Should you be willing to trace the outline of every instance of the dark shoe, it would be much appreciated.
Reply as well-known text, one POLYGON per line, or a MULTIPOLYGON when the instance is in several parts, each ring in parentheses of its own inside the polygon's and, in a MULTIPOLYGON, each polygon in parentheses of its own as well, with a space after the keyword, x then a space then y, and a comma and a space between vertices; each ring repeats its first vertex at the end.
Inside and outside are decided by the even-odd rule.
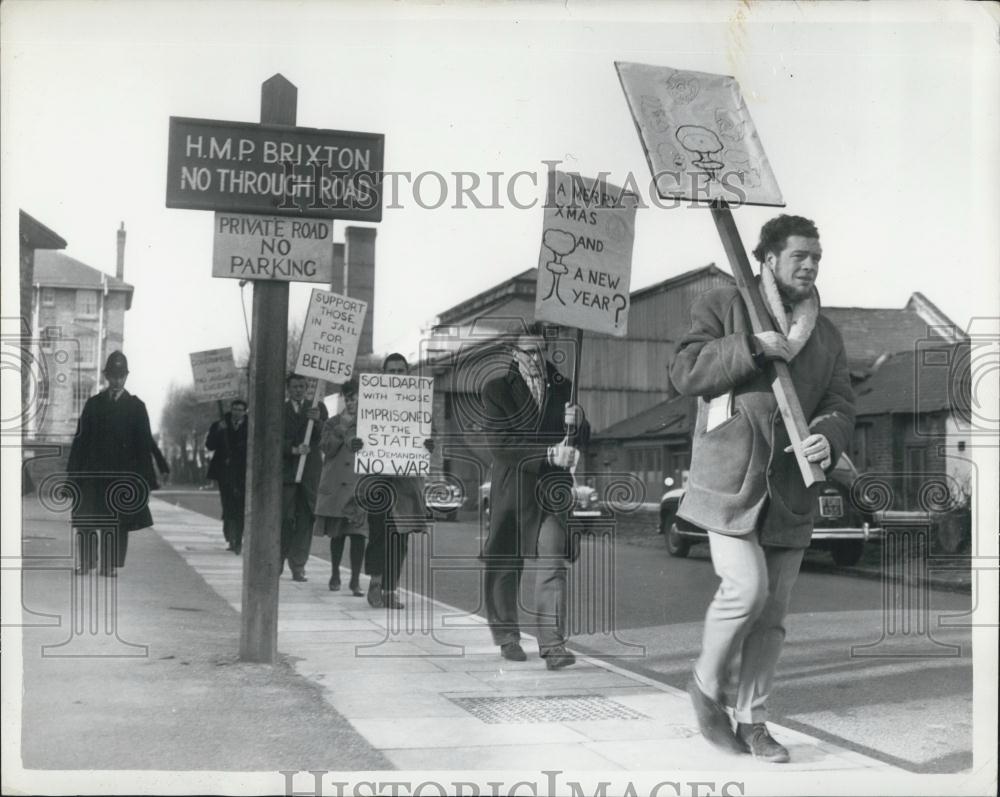
POLYGON ((557 670, 575 664, 576 660, 574 654, 566 649, 562 644, 547 651, 543 656, 548 670, 557 670))
POLYGON ((292 572, 292 577, 293 581, 300 582, 304 582, 308 581, 307 576, 306 578, 304 570, 297 570, 292 572))
POLYGON ((765 723, 739 723, 737 727, 737 736, 747 747, 751 755, 758 760, 774 763, 787 763, 790 759, 789 753, 787 749, 771 737, 765 723))
POLYGON ((393 609, 404 609, 404 604, 400 602, 395 592, 384 593, 384 603, 386 608, 393 609))
POLYGON ((351 592, 353 596, 358 597, 365 597, 365 591, 361 590, 359 585, 355 584, 350 585, 351 592))
POLYGON ((242 544, 238 542, 232 546, 232 550, 235 555, 240 555, 242 550, 242 544))
POLYGON ((99 571, 99 575, 103 577, 116 578, 117 574, 115 568, 106 568, 102 567, 99 571))
POLYGON ((517 641, 505 643, 501 647, 501 656, 505 659, 512 661, 527 661, 527 655, 517 641))
POLYGON ((367 592, 367 600, 370 606, 374 608, 382 608, 384 605, 382 589, 379 583, 371 581, 367 592))
POLYGON ((719 701, 713 699, 704 694, 693 677, 689 681, 686 688, 692 702, 702 736, 715 747, 725 752, 733 754, 741 754, 747 752, 746 748, 733 732, 729 717, 719 701))
POLYGON ((86 575, 90 573, 93 568, 87 567, 77 566, 74 571, 76 575, 86 575))
POLYGON ((334 575, 329 579, 328 586, 330 591, 339 591, 341 588, 341 583, 339 575, 334 575))

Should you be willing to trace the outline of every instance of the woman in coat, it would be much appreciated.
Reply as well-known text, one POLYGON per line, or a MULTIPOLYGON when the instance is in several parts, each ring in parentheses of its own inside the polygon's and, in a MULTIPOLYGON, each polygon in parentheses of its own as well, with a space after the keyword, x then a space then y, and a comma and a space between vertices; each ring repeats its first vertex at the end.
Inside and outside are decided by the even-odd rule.
MULTIPOLYGON (((374 608, 404 609, 396 592, 403 564, 407 555, 409 534, 427 531, 427 511, 424 500, 425 479, 418 476, 380 476, 366 476, 360 491, 367 509, 369 541, 365 557, 365 571, 371 578, 367 595, 368 603, 374 608)), ((407 374, 409 370, 407 359, 401 353, 391 353, 383 361, 382 372, 388 374, 407 374)), ((363 446, 363 440, 352 440, 352 450, 359 451, 363 446)), ((433 441, 427 437, 423 444, 428 451, 433 451, 433 441)))
POLYGON ((324 458, 317 495, 315 511, 314 536, 329 536, 332 571, 328 586, 331 591, 339 591, 341 584, 339 569, 346 539, 350 537, 350 558, 351 576, 349 585, 353 595, 363 597, 359 582, 367 535, 366 513, 357 501, 356 490, 359 478, 354 472, 354 455, 350 443, 356 436, 356 419, 358 396, 358 382, 353 379, 341 385, 341 393, 345 406, 344 411, 324 422, 320 445, 324 458))

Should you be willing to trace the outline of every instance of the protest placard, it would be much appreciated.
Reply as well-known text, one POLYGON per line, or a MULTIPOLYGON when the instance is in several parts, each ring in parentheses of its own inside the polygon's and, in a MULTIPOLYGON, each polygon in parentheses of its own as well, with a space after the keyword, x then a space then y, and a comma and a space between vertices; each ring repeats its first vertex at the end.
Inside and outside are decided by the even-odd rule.
POLYGON ((353 374, 357 350, 367 307, 365 302, 328 291, 313 289, 310 298, 305 322, 294 368, 296 374, 338 384, 348 381, 353 374))
POLYGON ((431 435, 433 378, 398 374, 361 374, 360 379, 357 432, 364 445, 355 457, 355 473, 404 476, 426 476, 429 472, 431 455, 424 445, 424 440, 431 435))
POLYGON ((544 212, 542 243, 539 255, 535 318, 566 326, 622 337, 626 335, 630 295, 631 260, 634 237, 636 196, 605 182, 552 170, 549 174, 548 200, 544 212))
POLYGON ((195 393, 200 401, 210 401, 230 399, 239 397, 239 375, 235 365, 231 347, 189 353, 194 381, 195 393))
POLYGON ((784 206, 783 198, 736 80, 729 76, 618 61, 615 65, 660 197, 705 202, 721 199, 731 205, 746 204, 784 206))

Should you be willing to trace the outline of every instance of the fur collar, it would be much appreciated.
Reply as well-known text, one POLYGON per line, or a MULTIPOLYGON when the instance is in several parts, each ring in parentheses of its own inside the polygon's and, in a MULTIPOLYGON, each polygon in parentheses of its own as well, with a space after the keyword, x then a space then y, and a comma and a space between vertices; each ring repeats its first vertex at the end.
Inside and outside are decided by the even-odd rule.
POLYGON ((761 268, 760 289, 772 316, 788 340, 791 350, 791 357, 794 358, 805 345, 816 325, 819 308, 818 294, 814 286, 811 296, 793 305, 790 311, 786 311, 776 280, 770 268, 766 265, 761 268))

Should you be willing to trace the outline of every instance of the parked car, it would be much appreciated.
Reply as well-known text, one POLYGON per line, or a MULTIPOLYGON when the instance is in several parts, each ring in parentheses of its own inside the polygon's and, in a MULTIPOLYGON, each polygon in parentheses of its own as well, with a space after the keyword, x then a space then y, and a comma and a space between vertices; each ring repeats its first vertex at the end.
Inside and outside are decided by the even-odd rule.
POLYGON ((428 479, 424 489, 424 498, 426 507, 437 517, 446 520, 451 520, 455 519, 457 512, 465 502, 465 496, 461 485, 444 479, 428 479))
MULTIPOLYGON (((596 489, 586 484, 574 486, 573 490, 575 499, 574 507, 571 511, 571 518, 579 520, 595 519, 605 517, 610 517, 610 510, 601 502, 596 489)), ((490 509, 489 505, 491 482, 484 482, 479 489, 480 508, 488 518, 490 509)))
MULTIPOLYGON (((819 487, 814 513, 814 530, 811 542, 811 548, 829 550, 835 563, 842 566, 857 564, 863 554, 865 543, 879 532, 874 516, 861 512, 852 502, 850 496, 851 486, 858 474, 849 457, 844 453, 830 473, 828 480, 819 487)), ((684 494, 684 487, 674 487, 674 480, 669 477, 664 482, 668 489, 661 498, 659 532, 663 534, 669 554, 676 557, 686 557, 692 544, 707 541, 707 532, 675 516, 684 494)))

